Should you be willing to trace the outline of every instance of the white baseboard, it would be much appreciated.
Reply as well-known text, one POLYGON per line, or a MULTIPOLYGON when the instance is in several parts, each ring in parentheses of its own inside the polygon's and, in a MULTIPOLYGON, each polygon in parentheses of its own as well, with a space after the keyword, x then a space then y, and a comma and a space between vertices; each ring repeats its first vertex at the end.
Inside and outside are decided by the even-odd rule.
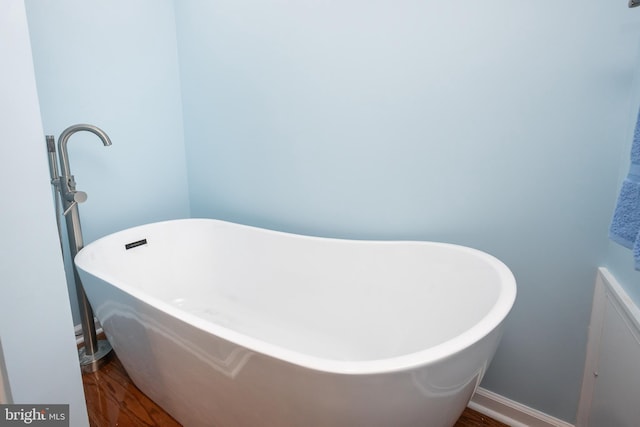
POLYGON ((468 406, 474 410, 512 427, 575 427, 571 424, 541 412, 482 388, 478 388, 471 401, 468 406))

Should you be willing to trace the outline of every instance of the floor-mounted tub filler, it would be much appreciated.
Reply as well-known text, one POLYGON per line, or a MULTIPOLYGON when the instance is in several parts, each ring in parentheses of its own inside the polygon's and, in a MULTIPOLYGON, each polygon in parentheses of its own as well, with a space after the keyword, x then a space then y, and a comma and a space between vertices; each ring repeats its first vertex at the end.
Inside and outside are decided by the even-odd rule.
POLYGON ((406 241, 357 241, 301 236, 208 219, 189 219, 156 223, 121 231, 88 244, 75 258, 90 301, 118 357, 137 386, 185 426, 250 427, 400 427, 453 426, 478 385, 498 345, 504 321, 514 302, 516 291, 514 276, 502 262, 480 251, 450 244, 406 241))

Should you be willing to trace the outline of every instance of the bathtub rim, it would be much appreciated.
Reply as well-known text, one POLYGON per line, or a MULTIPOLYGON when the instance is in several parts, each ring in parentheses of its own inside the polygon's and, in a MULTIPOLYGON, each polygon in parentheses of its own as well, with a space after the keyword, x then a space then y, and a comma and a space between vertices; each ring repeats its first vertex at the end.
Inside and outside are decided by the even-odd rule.
POLYGON ((513 307, 517 293, 516 280, 510 269, 499 259, 483 251, 463 245, 449 243, 419 240, 388 240, 348 239, 313 236, 280 231, 211 218, 186 218, 153 222, 120 230, 97 239, 84 246, 74 258, 75 265, 84 272, 99 279, 141 301, 177 319, 201 330, 253 351, 310 369, 338 374, 363 375, 385 373, 407 370, 444 360, 481 341, 495 330, 501 327, 513 307), (131 286, 107 273, 96 274, 83 267, 91 247, 105 240, 114 238, 119 234, 135 231, 154 225, 179 222, 209 222, 212 221, 271 234, 284 235, 314 240, 331 241, 362 242, 381 244, 425 244, 451 248, 472 254, 482 259, 492 266, 500 279, 501 289, 496 301, 488 312, 474 325, 457 336, 429 348, 388 358, 364 360, 343 360, 324 358, 307 354, 261 340, 209 321, 131 286))

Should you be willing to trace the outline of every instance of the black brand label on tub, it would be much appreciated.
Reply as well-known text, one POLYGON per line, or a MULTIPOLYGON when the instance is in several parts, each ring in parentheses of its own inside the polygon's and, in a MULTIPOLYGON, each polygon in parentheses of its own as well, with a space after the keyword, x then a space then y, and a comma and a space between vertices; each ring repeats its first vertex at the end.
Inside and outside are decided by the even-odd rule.
POLYGON ((128 250, 142 245, 146 245, 147 244, 147 240, 145 239, 141 239, 143 240, 140 240, 126 244, 125 245, 125 249, 128 250))

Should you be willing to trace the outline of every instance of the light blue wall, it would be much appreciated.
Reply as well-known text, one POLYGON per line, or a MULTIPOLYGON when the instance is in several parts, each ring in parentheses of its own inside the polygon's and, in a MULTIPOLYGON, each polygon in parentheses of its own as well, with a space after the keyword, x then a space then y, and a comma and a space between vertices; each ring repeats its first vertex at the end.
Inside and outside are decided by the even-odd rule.
MULTIPOLYGON (((102 127, 114 144, 106 149, 95 136, 86 132, 73 135, 68 144, 71 169, 76 178, 78 189, 88 192, 88 201, 79 207, 85 243, 112 232, 136 225, 159 220, 188 217, 189 209, 173 5, 170 0, 103 1, 69 0, 26 0, 30 32, 45 133, 58 136, 66 127, 78 123, 90 123, 102 127)), ((79 324, 75 294, 72 290, 75 321, 79 324)))
POLYGON ((26 15, 23 2, 8 0, 0 0, 0 63, 4 64, 0 69, 0 157, 3 161, 0 176, 3 183, 3 195, 0 211, 0 234, 2 241, 0 248, 0 338, 13 403, 70 404, 71 427, 89 426, 85 405, 70 308, 59 250, 54 217, 50 213, 52 204, 49 189, 46 155, 43 149, 43 134, 30 49, 26 15))
POLYGON ((520 291, 503 340, 483 387, 568 421, 575 420, 595 273, 608 251, 607 230, 616 195, 620 159, 624 150, 635 56, 640 35, 640 14, 627 8, 626 1, 548 2, 466 2, 366 0, 317 1, 254 0, 216 1, 183 0, 175 2, 192 216, 216 217, 289 231, 341 237, 439 240, 460 243, 486 250, 507 262, 517 277, 520 291))

